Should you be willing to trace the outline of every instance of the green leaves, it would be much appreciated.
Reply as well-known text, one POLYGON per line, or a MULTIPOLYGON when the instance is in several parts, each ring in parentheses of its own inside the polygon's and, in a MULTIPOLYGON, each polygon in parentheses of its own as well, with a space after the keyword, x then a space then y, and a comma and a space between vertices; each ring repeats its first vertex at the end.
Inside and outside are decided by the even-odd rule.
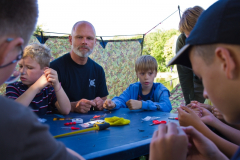
POLYGON ((150 55, 156 58, 157 61, 159 66, 158 67, 159 71, 163 72, 167 71, 171 70, 170 69, 166 67, 167 62, 175 55, 175 45, 177 36, 181 33, 180 32, 174 29, 169 30, 165 31, 161 30, 156 31, 158 32, 153 32, 146 35, 145 37, 143 51, 143 55, 150 55))

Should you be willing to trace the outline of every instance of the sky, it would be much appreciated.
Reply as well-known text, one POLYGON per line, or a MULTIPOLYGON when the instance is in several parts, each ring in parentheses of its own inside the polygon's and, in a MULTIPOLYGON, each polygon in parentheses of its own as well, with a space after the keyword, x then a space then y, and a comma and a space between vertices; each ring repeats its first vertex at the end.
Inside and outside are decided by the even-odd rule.
MULTIPOLYGON (((179 5, 182 12, 186 9, 193 6, 198 5, 206 9, 211 5, 217 1, 215 0, 83 0, 39 0, 39 12, 38 25, 43 25, 43 30, 47 32, 70 33, 73 26, 75 22, 79 21, 84 20, 91 22, 95 27, 97 36, 104 36, 127 35, 143 34, 147 32, 152 28, 162 21, 177 10, 179 5)), ((174 29, 178 29, 178 24, 180 19, 178 11, 170 17, 157 27, 154 31, 157 29, 161 29, 166 30, 174 28, 174 29)))

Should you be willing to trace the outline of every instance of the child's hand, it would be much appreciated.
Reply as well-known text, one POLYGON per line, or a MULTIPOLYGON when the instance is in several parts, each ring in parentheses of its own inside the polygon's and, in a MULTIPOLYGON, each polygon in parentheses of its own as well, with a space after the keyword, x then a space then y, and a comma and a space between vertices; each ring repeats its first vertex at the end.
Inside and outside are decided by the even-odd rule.
POLYGON ((126 104, 130 110, 135 110, 143 108, 142 107, 142 101, 134 100, 130 99, 130 100, 126 102, 126 104))
POLYGON ((202 124, 204 125, 199 116, 191 109, 187 107, 183 106, 182 106, 178 108, 177 107, 178 113, 179 124, 182 126, 194 126, 194 127, 198 126, 202 124))
POLYGON ((215 117, 222 121, 225 121, 223 117, 223 114, 214 106, 212 106, 212 112, 215 117))
POLYGON ((51 85, 47 80, 46 76, 43 74, 32 86, 34 87, 40 91, 45 87, 48 85, 51 85))
POLYGON ((204 108, 203 109, 202 115, 201 119, 204 123, 208 125, 213 126, 217 118, 208 110, 204 108))
POLYGON ((61 87, 59 87, 60 84, 58 80, 58 75, 56 71, 50 68, 47 68, 44 72, 45 76, 47 77, 47 81, 51 83, 51 84, 54 88, 55 90, 61 87))
POLYGON ((103 108, 110 110, 111 110, 116 107, 116 105, 111 99, 107 99, 107 101, 106 99, 103 105, 103 108))
MULTIPOLYGON (((184 159, 191 160, 203 160, 201 159, 208 160, 218 160, 216 159, 226 160, 228 159, 224 154, 220 152, 216 145, 210 140, 191 126, 189 127, 181 127, 188 136, 190 144, 189 145, 187 157, 187 158, 184 159)), ((178 145, 181 146, 183 145, 178 145)), ((184 145, 183 147, 185 147, 184 145)), ((179 148, 181 148, 180 146, 179 148)))
POLYGON ((202 111, 203 107, 202 109, 199 105, 194 103, 191 103, 187 105, 187 107, 194 111, 201 119, 202 116, 202 111))
POLYGON ((190 105, 191 103, 193 105, 194 104, 200 107, 202 107, 208 109, 210 112, 212 107, 212 106, 207 104, 201 103, 197 101, 191 101, 190 105))
POLYGON ((188 149, 188 138, 184 131, 174 123, 169 123, 168 125, 162 124, 159 125, 158 130, 154 132, 151 142, 150 147, 150 155, 149 159, 152 160, 186 160, 188 149))

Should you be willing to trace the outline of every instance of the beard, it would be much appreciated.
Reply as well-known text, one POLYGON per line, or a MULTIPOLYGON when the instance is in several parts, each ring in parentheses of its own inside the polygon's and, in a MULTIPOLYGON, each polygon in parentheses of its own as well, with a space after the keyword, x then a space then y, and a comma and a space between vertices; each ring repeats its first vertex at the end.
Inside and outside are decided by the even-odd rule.
POLYGON ((86 53, 84 53, 79 50, 81 48, 79 47, 83 47, 82 46, 74 47, 72 43, 71 48, 74 52, 75 53, 79 56, 83 58, 86 58, 87 57, 93 52, 94 48, 93 46, 93 49, 88 48, 90 47, 84 46, 84 47, 88 49, 89 51, 86 53))

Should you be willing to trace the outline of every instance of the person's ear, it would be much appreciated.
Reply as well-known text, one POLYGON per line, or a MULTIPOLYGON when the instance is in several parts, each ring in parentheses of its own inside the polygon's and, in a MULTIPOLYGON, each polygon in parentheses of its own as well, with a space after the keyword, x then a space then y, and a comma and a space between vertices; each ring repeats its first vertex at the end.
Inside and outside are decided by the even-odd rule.
POLYGON ((138 72, 136 72, 137 79, 138 77, 139 79, 138 75, 138 72))
POLYGON ((44 67, 43 69, 44 71, 50 67, 44 67))
POLYGON ((50 67, 44 67, 41 69, 42 73, 42 74, 46 74, 43 72, 46 72, 44 71, 50 67))
POLYGON ((227 48, 221 47, 217 47, 215 51, 216 56, 220 59, 221 64, 221 68, 225 73, 226 77, 229 79, 234 79, 236 75, 235 76, 236 65, 236 61, 235 63, 233 55, 227 48))
POLYGON ((97 43, 97 38, 95 38, 95 46, 97 43))
POLYGON ((72 35, 69 35, 69 41, 72 46, 72 35))
MULTIPOLYGON (((0 46, 0 66, 2 66, 5 62, 5 61, 9 59, 9 60, 12 59, 13 61, 12 55, 18 55, 16 54, 10 54, 8 53, 15 52, 19 52, 21 44, 22 46, 24 42, 25 41, 21 38, 19 37, 17 38, 16 38, 12 40, 8 41, 9 40, 4 41, 0 46)), ((14 58, 16 58, 15 56, 14 58)))

